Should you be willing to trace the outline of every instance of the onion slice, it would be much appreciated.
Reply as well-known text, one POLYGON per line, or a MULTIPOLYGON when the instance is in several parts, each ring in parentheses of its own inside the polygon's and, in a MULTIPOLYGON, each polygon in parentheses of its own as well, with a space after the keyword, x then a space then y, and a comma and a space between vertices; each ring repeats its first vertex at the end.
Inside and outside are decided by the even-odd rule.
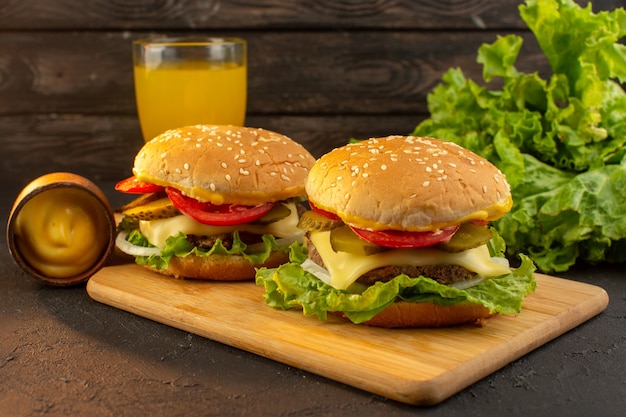
POLYGON ((157 255, 161 253, 161 249, 154 247, 146 247, 134 245, 126 240, 128 236, 128 232, 122 231, 117 235, 115 243, 117 248, 121 251, 129 255, 136 256, 149 256, 157 254, 157 255))
POLYGON ((467 279, 469 280, 459 281, 449 285, 450 286, 461 290, 465 290, 466 289, 477 285, 481 283, 486 280, 486 278, 482 276, 476 276, 475 278, 467 279))
POLYGON ((311 260, 307 258, 301 265, 304 270, 314 275, 319 279, 326 283, 326 284, 330 285, 331 279, 329 272, 324 268, 318 264, 311 260))

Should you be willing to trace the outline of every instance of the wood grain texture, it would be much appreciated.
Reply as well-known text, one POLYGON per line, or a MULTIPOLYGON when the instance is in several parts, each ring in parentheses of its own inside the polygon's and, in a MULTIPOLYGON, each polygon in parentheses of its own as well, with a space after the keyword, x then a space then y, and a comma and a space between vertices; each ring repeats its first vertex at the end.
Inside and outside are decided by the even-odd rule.
MULTIPOLYGON (((482 67, 475 62, 478 48, 482 43, 495 41, 496 35, 489 32, 476 32, 472 34, 427 32, 341 32, 335 33, 303 32, 292 33, 288 38, 281 32, 239 32, 230 34, 244 37, 249 43, 249 114, 369 114, 426 113, 426 96, 439 82, 442 74, 452 67, 462 67, 469 78, 481 81, 482 67)), ((3 94, 0 104, 0 114, 40 113, 135 114, 131 49, 131 40, 148 35, 144 32, 132 35, 122 32, 41 33, 35 35, 19 33, 0 36, 0 50, 6 53, 0 62, 0 88, 3 94)), ((518 64, 519 70, 546 69, 547 61, 543 60, 537 45, 529 38, 526 50, 518 64)))
MULTIPOLYGON (((0 146, 2 150, 0 157, 3 179, 25 185, 32 179, 49 172, 60 171, 70 171, 96 181, 117 181, 131 175, 131 170, 135 154, 144 143, 136 116, 63 114, 0 116, 0 146)), ((395 134, 409 134, 420 120, 419 115, 380 115, 375 117, 358 115, 249 115, 246 122, 250 126, 261 127, 285 134, 303 145, 317 158, 335 147, 343 145, 352 137, 357 138, 395 134)))
POLYGON ((95 274, 87 284, 87 292, 95 300, 168 325, 187 331, 404 403, 426 405, 438 403, 527 353, 573 328, 603 311, 608 303, 608 296, 601 287, 543 275, 537 275, 538 287, 536 293, 527 297, 523 311, 519 314, 494 317, 484 327, 464 326, 436 329, 383 329, 351 324, 333 316, 326 321, 303 316, 301 312, 275 310, 266 305, 262 297, 263 289, 251 282, 217 283, 172 279, 152 272, 134 264, 107 267, 95 274))
POLYGON ((107 29, 114 27, 135 28, 238 28, 265 28, 269 27, 296 28, 304 26, 320 28, 349 27, 437 28, 441 26, 472 28, 478 26, 521 26, 521 20, 507 11, 519 4, 519 0, 435 0, 413 1, 383 0, 364 1, 356 0, 284 0, 262 1, 236 0, 222 1, 214 0, 168 1, 105 1, 57 0, 53 2, 43 2, 35 0, 7 0, 0 18, 0 27, 16 29, 45 27, 50 28, 73 27, 107 29))
MULTIPOLYGON (((0 0, 0 123, 1 173, 7 180, 24 181, 43 173, 62 169, 97 179, 117 179, 129 173, 134 151, 141 145, 134 98, 131 57, 131 41, 152 34, 191 34, 234 35, 249 40, 249 93, 247 125, 277 130, 303 143, 316 157, 354 137, 362 138, 409 132, 428 115, 426 96, 440 81, 441 75, 451 67, 461 67, 470 79, 480 81, 482 68, 475 62, 478 47, 502 34, 515 33, 525 37, 524 47, 517 66, 520 71, 549 72, 548 65, 516 11, 522 0, 316 0, 231 0, 160 0, 132 1, 80 0, 0 0)), ((623 5, 621 0, 598 0, 593 3, 596 10, 608 10, 623 5)))
MULTIPOLYGON (((392 0, 283 0, 261 1, 239 0, 191 0, 187 1, 165 0, 134 1, 84 0, 3 0, 0 16, 0 27, 17 30, 47 28, 109 29, 114 28, 137 29, 155 28, 164 29, 262 28, 277 27, 288 29, 305 27, 323 29, 342 28, 445 29, 481 29, 524 28, 523 23, 516 12, 521 0, 416 0, 412 1, 392 0)), ((622 6, 621 0, 594 0, 594 8, 604 10, 622 6)), ((580 0, 583 5, 588 2, 580 0)))

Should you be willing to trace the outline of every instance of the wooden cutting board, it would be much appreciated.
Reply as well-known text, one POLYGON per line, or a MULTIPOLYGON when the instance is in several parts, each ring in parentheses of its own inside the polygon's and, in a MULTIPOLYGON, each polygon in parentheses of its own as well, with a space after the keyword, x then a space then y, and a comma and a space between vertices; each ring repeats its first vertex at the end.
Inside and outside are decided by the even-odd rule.
POLYGON ((588 284, 537 274, 537 292, 527 297, 523 311, 519 314, 493 317, 484 328, 471 325, 436 329, 382 329, 352 324, 335 317, 323 322, 314 317, 306 317, 299 311, 276 310, 266 305, 262 297, 264 290, 252 282, 225 283, 178 280, 154 273, 142 267, 132 264, 106 267, 93 276, 87 284, 87 291, 93 299, 120 309, 329 378, 375 394, 409 404, 426 405, 438 403, 527 353, 573 328, 603 311, 608 304, 608 295, 602 288, 588 284))

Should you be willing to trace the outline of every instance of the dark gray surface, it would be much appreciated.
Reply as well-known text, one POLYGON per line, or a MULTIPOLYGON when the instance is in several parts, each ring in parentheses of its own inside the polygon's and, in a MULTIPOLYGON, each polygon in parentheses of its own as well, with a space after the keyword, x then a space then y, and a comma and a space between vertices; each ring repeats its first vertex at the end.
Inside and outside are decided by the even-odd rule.
MULTIPOLYGON (((103 305, 90 299, 83 286, 68 288, 47 287, 25 276, 11 260, 3 238, 0 256, 0 416, 310 416, 507 416, 623 416, 626 409, 626 280, 625 265, 578 266, 562 276, 603 287, 610 294, 609 307, 598 316, 478 382, 438 405, 430 407, 418 407, 397 403, 279 363, 103 305)), ((2 184, 3 237, 10 206, 22 185, 2 184)), ((101 186, 116 205, 119 200, 108 183, 101 186)))

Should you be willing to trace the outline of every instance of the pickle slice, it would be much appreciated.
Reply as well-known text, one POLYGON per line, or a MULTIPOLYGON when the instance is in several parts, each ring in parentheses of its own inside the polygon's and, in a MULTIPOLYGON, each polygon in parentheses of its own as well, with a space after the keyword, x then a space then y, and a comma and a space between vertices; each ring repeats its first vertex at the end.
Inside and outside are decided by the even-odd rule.
POLYGON ((458 230, 448 242, 442 242, 436 245, 440 249, 449 252, 460 252, 480 246, 488 242, 492 237, 492 231, 486 226, 482 226, 471 223, 465 223, 460 226, 458 230))
POLYGON ((115 211, 119 213, 122 213, 127 210, 147 204, 165 197, 167 195, 163 192, 159 192, 157 193, 149 193, 143 194, 127 203, 117 208, 115 211))
POLYGON ((267 224, 275 222, 283 219, 287 217, 291 214, 291 210, 285 205, 281 203, 276 203, 272 209, 260 218, 255 221, 255 223, 263 224, 267 224))
POLYGON ((360 255, 370 255, 387 250, 386 248, 364 240, 358 237, 349 226, 345 225, 332 229, 330 233, 330 242, 332 249, 336 252, 347 252, 360 255))
POLYGON ((154 220, 172 217, 180 214, 169 198, 164 197, 157 200, 148 202, 149 203, 138 206, 132 207, 123 211, 122 214, 141 220, 154 220))
POLYGON ((297 226, 302 229, 309 231, 326 231, 331 230, 344 224, 341 220, 334 220, 312 210, 308 210, 302 214, 300 218, 297 226))

